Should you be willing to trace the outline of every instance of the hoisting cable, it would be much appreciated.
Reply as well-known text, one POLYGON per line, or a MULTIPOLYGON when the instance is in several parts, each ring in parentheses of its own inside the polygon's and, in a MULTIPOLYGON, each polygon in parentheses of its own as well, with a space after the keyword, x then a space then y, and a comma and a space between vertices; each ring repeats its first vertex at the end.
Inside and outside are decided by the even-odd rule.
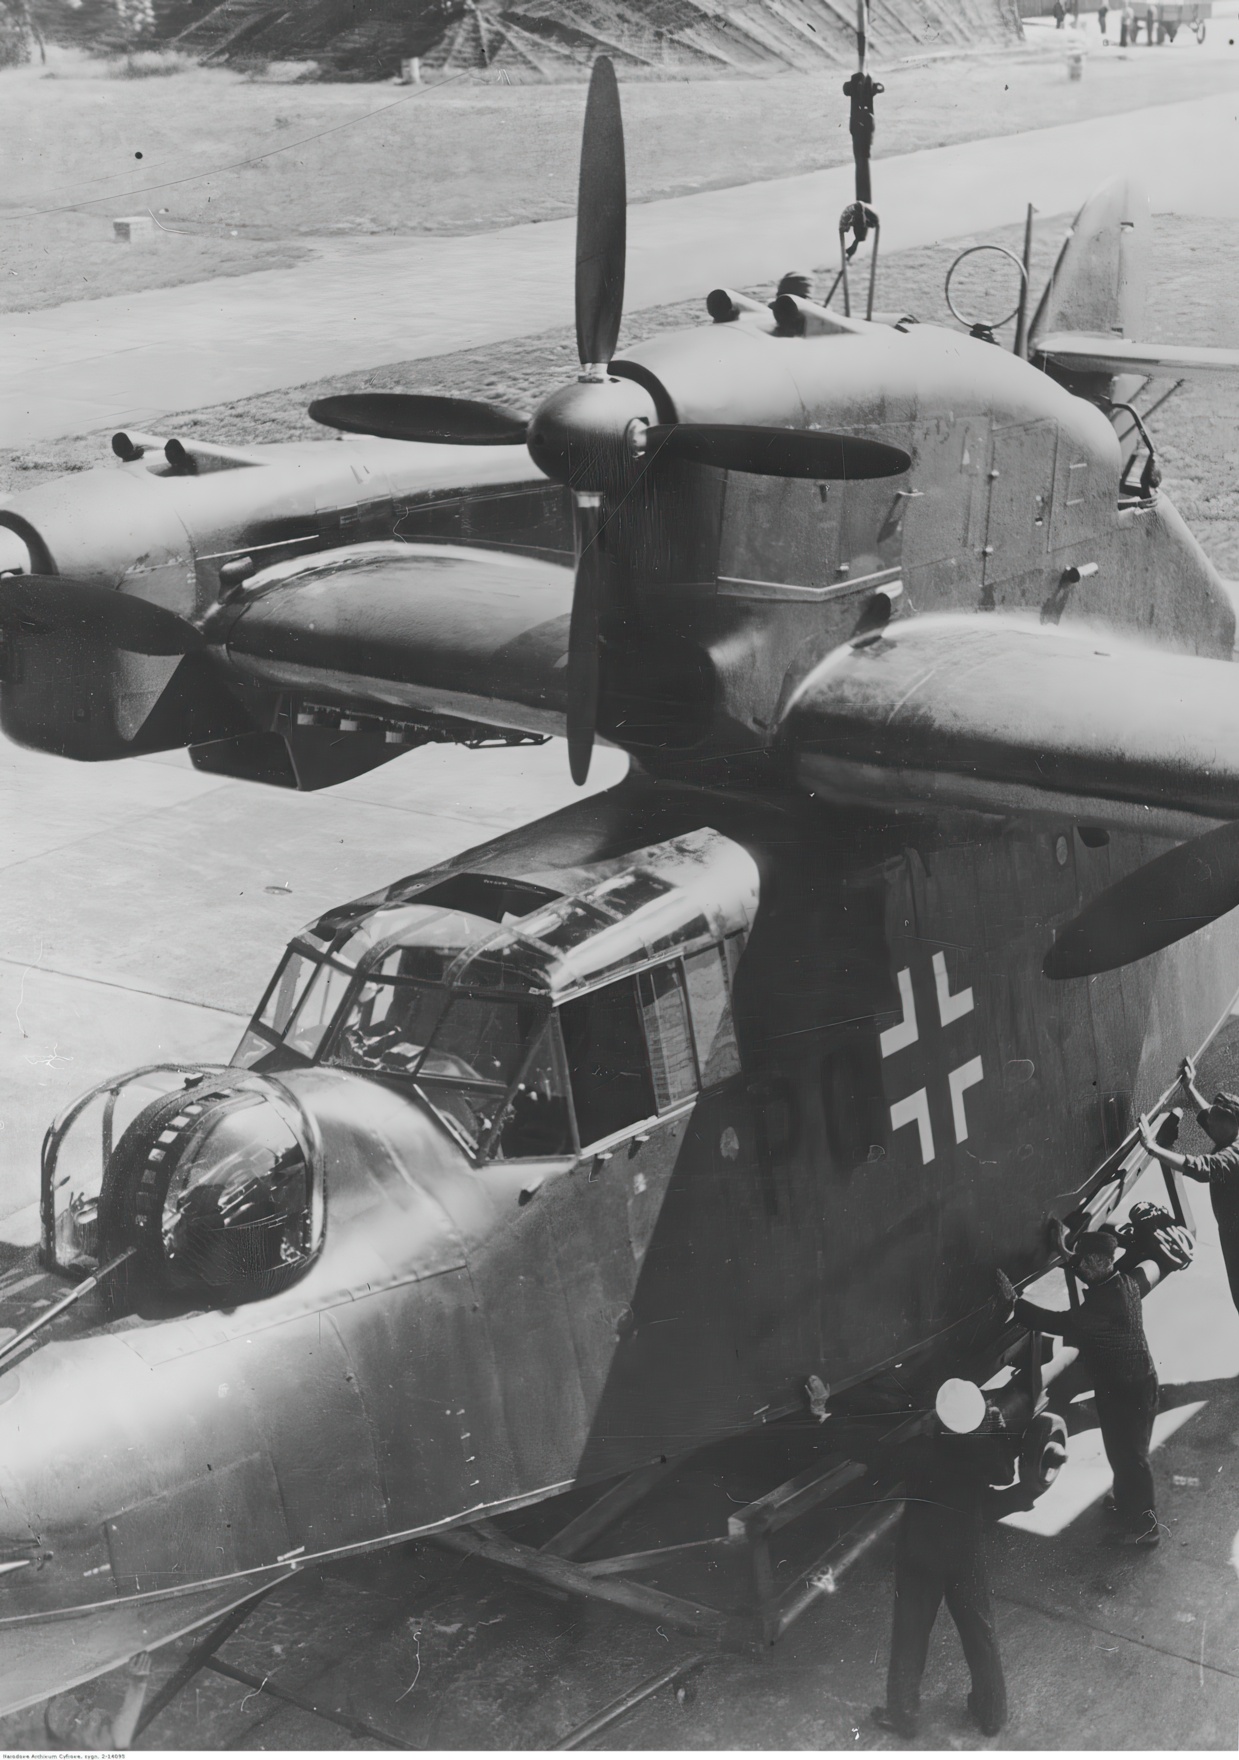
MULTIPOLYGON (((857 22, 858 68, 843 85, 843 92, 850 100, 849 129, 852 141, 854 161, 855 201, 843 210, 839 222, 841 268, 823 303, 828 306, 842 281, 846 311, 849 316, 851 307, 847 276, 847 266, 872 229, 875 235, 874 247, 876 252, 879 220, 872 207, 871 156, 876 127, 873 99, 884 91, 883 85, 873 79, 867 68, 868 38, 868 0, 857 0, 857 22), (849 233, 853 239, 849 246, 843 243, 849 233)), ((871 281, 867 317, 872 315, 876 261, 871 267, 871 281)))

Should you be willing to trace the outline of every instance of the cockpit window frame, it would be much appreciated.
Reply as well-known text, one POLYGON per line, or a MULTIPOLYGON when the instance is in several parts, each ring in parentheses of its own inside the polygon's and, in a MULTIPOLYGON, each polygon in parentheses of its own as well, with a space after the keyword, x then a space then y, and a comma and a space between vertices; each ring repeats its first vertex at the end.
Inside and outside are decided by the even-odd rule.
MULTIPOLYGON (((558 1153, 524 1157, 496 1158, 491 1151, 519 1086, 550 1029, 558 1032, 557 1012, 551 996, 480 986, 439 983, 412 976, 379 977, 373 968, 356 973, 356 982, 351 984, 312 1062, 349 1071, 367 1078, 410 1086, 433 1112, 476 1166, 512 1160, 567 1160, 580 1154, 579 1134, 569 1089, 566 1094, 572 1149, 558 1153), (487 1134, 475 1145, 448 1112, 435 1104, 434 1091, 436 1084, 450 1085, 448 1078, 421 1075, 422 1065, 434 1045, 435 1036, 453 1002, 460 999, 538 1008, 541 1018, 526 1044, 519 1066, 506 1087, 487 1134), (367 983, 393 986, 416 985, 425 990, 440 990, 444 999, 417 1063, 408 1071, 365 1070, 354 1064, 332 1061, 355 1000, 367 983)), ((566 1067, 561 1039, 558 1046, 559 1061, 566 1067)), ((460 1086, 483 1086, 454 1077, 460 1086)))

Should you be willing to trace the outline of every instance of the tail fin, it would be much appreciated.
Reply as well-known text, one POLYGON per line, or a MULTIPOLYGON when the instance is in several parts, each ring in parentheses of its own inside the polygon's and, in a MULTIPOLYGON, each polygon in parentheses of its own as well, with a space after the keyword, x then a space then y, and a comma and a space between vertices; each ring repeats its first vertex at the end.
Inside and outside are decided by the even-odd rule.
MULTIPOLYGON (((1092 195, 1077 214, 1037 308, 1030 331, 1028 348, 1029 358, 1037 356, 1042 338, 1069 332, 1138 340, 1143 330, 1149 250, 1148 195, 1135 179, 1115 178, 1092 195)), ((1108 375, 1058 369, 1049 366, 1055 377, 1069 377, 1071 389, 1088 397, 1123 397, 1119 383, 1108 375)), ((1141 380, 1123 376, 1130 393, 1141 380)))

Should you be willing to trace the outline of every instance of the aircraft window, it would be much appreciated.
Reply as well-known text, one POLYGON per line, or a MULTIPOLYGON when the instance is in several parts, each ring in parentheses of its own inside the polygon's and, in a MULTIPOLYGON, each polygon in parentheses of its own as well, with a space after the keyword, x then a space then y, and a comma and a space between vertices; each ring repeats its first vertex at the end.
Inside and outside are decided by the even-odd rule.
POLYGON ((532 1005, 458 995, 453 998, 442 1021, 437 1026, 418 1072, 419 1078, 459 1078, 497 1086, 502 1094, 517 1076, 530 1030, 538 1015, 532 1005))
POLYGON ((561 1004, 559 1012, 581 1145, 596 1142, 655 1114, 654 1090, 634 978, 630 977, 561 1004))
POLYGON ((674 920, 665 933, 652 935, 647 932, 645 938, 651 953, 661 952, 710 934, 710 926, 703 915, 696 915, 687 922, 674 920))
POLYGON ((493 989, 542 989, 545 983, 546 954, 515 936, 491 943, 469 961, 466 969, 469 982, 493 989))
POLYGON ((657 1104, 660 1112, 693 1094, 697 1087, 697 1070, 679 961, 639 974, 638 986, 657 1104))
POLYGON ((739 970, 741 959, 747 940, 747 932, 736 932, 725 937, 724 945, 730 981, 733 988, 739 970))
POLYGON ((727 972, 722 948, 714 946, 685 958, 684 965, 703 1088, 726 1080, 740 1071, 740 1062, 730 1001, 727 972))
MULTIPOLYGON (((498 1131, 493 1120, 488 1139, 481 1144, 483 1154, 504 1160, 572 1154, 573 1144, 562 1050, 552 1022, 546 1017, 514 1089, 498 1118, 498 1131)), ((440 1091, 437 1084, 427 1090, 432 1102, 438 1102, 440 1091)))
MULTIPOLYGON (((376 981, 364 983, 355 997, 331 1060, 350 1067, 387 1074, 411 1075, 418 1065, 448 999, 448 991, 418 983, 397 983, 376 981)), ((385 968, 397 963, 401 955, 393 955, 385 963, 385 968)))
POLYGON ((610 909, 628 915, 655 899, 666 895, 671 889, 667 882, 653 875, 642 872, 626 872, 591 889, 591 897, 610 909))
POLYGON ((257 1021, 277 1035, 283 1034, 305 989, 318 967, 318 961, 291 950, 278 968, 267 994, 257 1013, 257 1021))
POLYGON ((291 1028, 284 1033, 284 1041, 291 1050, 308 1059, 316 1055, 352 981, 353 974, 328 964, 322 964, 318 969, 305 992, 293 1018, 291 1028))
MULTIPOLYGON (((547 1110, 542 1113, 542 1096, 517 1098, 512 1085, 523 1070, 530 1041, 547 1018, 539 1005, 457 995, 436 1029, 416 1076, 418 1086, 432 1106, 464 1135, 470 1148, 477 1151, 490 1142, 494 1125, 512 1091, 513 1120, 509 1142, 517 1145, 537 1128, 532 1118, 536 1110, 546 1122, 548 1136, 552 1133, 556 1097, 562 1102, 562 1084, 555 1084, 549 1065, 534 1071, 534 1087, 541 1077, 547 1110)), ((501 1153, 512 1155, 519 1149, 503 1149, 504 1130, 500 1140, 501 1153)), ((539 1151, 524 1147, 519 1153, 531 1154, 539 1151)))
POLYGON ((266 1038, 251 1028, 246 1031, 231 1060, 231 1064, 236 1067, 251 1068, 275 1049, 275 1042, 266 1038))
POLYGON ((289 1125, 261 1095, 243 1095, 211 1111, 201 1138, 186 1142, 169 1179, 161 1214, 161 1246, 164 1272, 175 1287, 233 1288, 261 1281, 266 1274, 297 1269, 308 1261, 313 1249, 310 1174, 305 1158, 289 1125))
POLYGON ((427 950, 447 949, 446 965, 456 953, 477 939, 484 928, 477 920, 457 911, 444 910, 418 903, 387 907, 370 914, 334 952, 333 957, 350 966, 357 966, 373 947, 395 936, 408 940, 416 937, 416 943, 427 950))
POLYGON ((558 897, 551 889, 527 882, 513 881, 498 875, 464 873, 451 876, 417 895, 416 902, 424 905, 437 904, 497 923, 521 917, 558 897))
POLYGON ((420 1092, 471 1150, 503 1158, 572 1152, 565 1084, 556 1048, 544 1031, 548 1019, 545 1005, 458 994, 418 983, 370 981, 358 991, 330 1060, 353 1069, 416 1080, 420 1092))
POLYGON ((558 951, 566 951, 593 937, 613 920, 578 899, 567 903, 553 912, 548 911, 521 924, 522 934, 558 951))

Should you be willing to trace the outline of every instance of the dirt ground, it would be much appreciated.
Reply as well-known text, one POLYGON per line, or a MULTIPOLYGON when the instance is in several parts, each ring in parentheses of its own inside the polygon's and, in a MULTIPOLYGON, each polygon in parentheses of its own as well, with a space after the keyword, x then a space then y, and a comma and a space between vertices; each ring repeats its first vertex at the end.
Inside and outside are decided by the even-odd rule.
MULTIPOLYGON (((384 367, 188 413, 165 424, 172 432, 238 444, 297 438, 331 439, 304 414, 310 399, 333 392, 369 389, 412 389, 499 402, 528 413, 547 392, 576 372, 575 335, 566 327, 505 345, 384 367)), ((1185 383, 1154 416, 1151 430, 1162 460, 1165 493, 1172 498, 1223 575, 1239 578, 1239 443, 1233 378, 1185 383)), ((1239 346, 1239 310, 1233 298, 1234 263, 1239 259, 1239 225, 1170 216, 1156 219, 1146 332, 1149 338, 1222 346, 1239 346)), ((943 295, 944 278, 956 252, 969 243, 991 241, 1019 250, 1023 228, 1015 226, 994 233, 961 238, 950 245, 887 255, 879 268, 879 307, 900 306, 923 321, 951 323, 943 295)), ((43 443, 25 453, 0 453, 0 493, 10 492, 66 471, 87 469, 109 455, 105 433, 43 443)), ((620 351, 660 331, 705 320, 701 304, 695 301, 640 313, 625 322, 620 351)), ((1032 286, 1043 286, 1065 230, 1062 220, 1042 223, 1035 232, 1032 286)), ((819 267, 819 293, 829 285, 830 269, 819 267)), ((773 286, 749 289, 757 297, 770 297, 773 286)), ((1153 387, 1153 399, 1172 386, 1169 380, 1153 387)))
MULTIPOLYGON (((106 64, 54 49, 48 66, 0 70, 0 223, 4 257, 0 310, 31 310, 62 302, 240 273, 296 261, 313 238, 334 235, 468 232, 573 213, 583 91, 576 85, 511 87, 476 79, 419 86, 284 84, 222 69, 191 68, 162 77, 121 78, 106 64), (113 242, 112 218, 150 210, 164 230, 152 244, 136 247, 113 242)), ((1221 19, 1205 51, 1186 34, 1156 50, 1103 48, 1090 16, 1086 77, 1071 82, 1053 31, 1010 53, 877 68, 887 90, 879 101, 877 149, 882 156, 1079 120, 1239 87, 1239 58, 1220 34, 1235 22, 1221 19)), ((635 201, 793 174, 850 160, 840 69, 763 79, 625 83, 629 196, 635 201)))

